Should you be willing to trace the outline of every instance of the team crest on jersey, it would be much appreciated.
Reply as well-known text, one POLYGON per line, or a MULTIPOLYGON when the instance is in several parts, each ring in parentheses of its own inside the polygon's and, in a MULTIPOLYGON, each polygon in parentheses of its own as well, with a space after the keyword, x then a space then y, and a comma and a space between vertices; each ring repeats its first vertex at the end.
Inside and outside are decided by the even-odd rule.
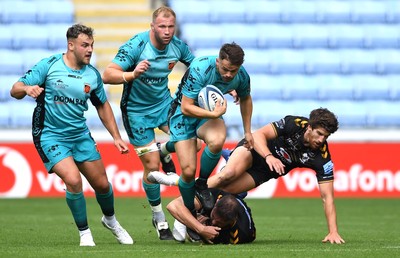
POLYGON ((91 88, 90 84, 89 83, 85 83, 84 87, 84 91, 85 93, 89 93, 91 88))
POLYGON ((289 154, 285 149, 281 148, 280 147, 279 154, 280 152, 280 156, 282 156, 288 163, 292 163, 292 160, 289 154))
POLYGON ((170 70, 172 70, 174 67, 176 63, 175 61, 169 61, 168 68, 170 70))

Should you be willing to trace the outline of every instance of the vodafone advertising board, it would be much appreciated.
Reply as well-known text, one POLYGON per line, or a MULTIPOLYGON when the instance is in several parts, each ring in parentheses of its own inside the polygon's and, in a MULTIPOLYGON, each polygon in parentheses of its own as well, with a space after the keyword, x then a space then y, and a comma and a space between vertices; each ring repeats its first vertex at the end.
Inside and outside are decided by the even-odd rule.
MULTIPOLYGON (((335 197, 377 198, 400 198, 400 164, 395 157, 400 147, 400 143, 374 142, 375 143, 331 142, 329 146, 335 167, 335 197)), ((47 173, 32 143, 28 142, 24 143, 12 143, 0 144, 0 198, 54 197, 65 197, 65 187, 63 183, 56 175, 47 173)), ((142 187, 142 178, 143 170, 140 162, 131 148, 131 154, 123 155, 118 152, 111 142, 98 142, 98 146, 102 156, 109 179, 113 185, 114 192, 116 197, 146 197, 142 187)), ((308 169, 295 169, 285 176, 268 182, 249 192, 248 198, 297 197, 319 197, 318 185, 316 181, 315 172, 308 169)), ((161 186, 162 196, 167 197, 174 197, 180 195, 177 187, 161 186)), ((93 191, 85 180, 84 191, 86 196, 94 196, 93 191)), ((225 164, 222 158, 217 167, 216 172, 225 164)), ((225 148, 233 148, 236 143, 227 143, 225 148)), ((179 167, 175 154, 173 158, 180 174, 179 167)))

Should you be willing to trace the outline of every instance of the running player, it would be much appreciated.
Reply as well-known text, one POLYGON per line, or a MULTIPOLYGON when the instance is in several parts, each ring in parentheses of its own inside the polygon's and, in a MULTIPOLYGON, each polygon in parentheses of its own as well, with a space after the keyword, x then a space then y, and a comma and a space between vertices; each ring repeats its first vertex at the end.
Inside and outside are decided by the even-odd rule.
POLYGON ((161 145, 156 142, 154 128, 158 128, 169 135, 167 121, 168 113, 172 100, 171 94, 168 87, 168 76, 179 61, 187 66, 193 61, 194 57, 186 44, 175 36, 176 13, 171 9, 163 6, 154 11, 150 30, 138 34, 133 37, 121 47, 112 62, 108 65, 103 74, 104 83, 113 84, 124 84, 121 102, 121 108, 124 126, 131 142, 144 167, 143 186, 152 210, 153 217, 152 221, 161 240, 172 240, 173 238, 162 208, 159 184, 151 184, 147 179, 147 175, 150 171, 159 170, 161 154, 162 169, 166 172, 175 172, 175 167, 168 152, 174 152, 174 144, 168 142, 161 145))
POLYGON ((80 234, 80 246, 96 246, 88 225, 85 197, 83 193, 81 172, 95 191, 96 198, 103 213, 101 221, 106 228, 110 230, 121 244, 133 244, 133 240, 123 227, 122 228, 116 219, 114 211, 114 199, 112 186, 109 182, 100 154, 85 122, 84 112, 88 110, 88 98, 96 108, 99 116, 104 125, 114 139, 114 144, 121 153, 128 153, 129 149, 127 144, 122 140, 110 105, 107 100, 100 74, 90 63, 94 41, 92 28, 79 24, 75 24, 68 29, 66 34, 68 46, 66 53, 54 55, 43 59, 30 70, 12 86, 11 95, 18 100, 28 96, 36 99, 37 105, 33 113, 32 134, 35 146, 45 166, 49 173, 54 173, 62 179, 66 186, 66 200, 80 234))

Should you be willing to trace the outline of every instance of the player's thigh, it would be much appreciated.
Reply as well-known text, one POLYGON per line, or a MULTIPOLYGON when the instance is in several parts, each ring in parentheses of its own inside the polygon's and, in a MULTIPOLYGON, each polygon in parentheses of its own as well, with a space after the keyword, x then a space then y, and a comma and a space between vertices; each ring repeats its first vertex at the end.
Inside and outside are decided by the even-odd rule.
POLYGON ((99 193, 107 193, 109 189, 109 183, 104 165, 102 159, 97 159, 99 160, 81 162, 77 164, 81 172, 85 177, 94 190, 99 193))
POLYGON ((204 140, 205 142, 209 147, 214 145, 222 147, 225 141, 226 137, 226 127, 223 119, 219 118, 217 119, 202 119, 198 126, 197 133, 198 137, 204 140))
POLYGON ((232 152, 225 166, 218 174, 226 175, 223 177, 225 178, 229 178, 229 182, 235 180, 247 171, 251 166, 253 161, 251 152, 246 148, 243 146, 239 146, 232 152))
POLYGON ((52 171, 56 174, 62 179, 66 186, 68 191, 75 193, 81 192, 82 190, 82 180, 79 168, 77 166, 72 156, 68 156, 58 162, 53 166, 52 171))
POLYGON ((246 173, 244 173, 238 177, 233 181, 221 188, 221 190, 234 194, 237 194, 248 191, 252 189, 256 186, 255 182, 253 178, 250 174, 246 173))

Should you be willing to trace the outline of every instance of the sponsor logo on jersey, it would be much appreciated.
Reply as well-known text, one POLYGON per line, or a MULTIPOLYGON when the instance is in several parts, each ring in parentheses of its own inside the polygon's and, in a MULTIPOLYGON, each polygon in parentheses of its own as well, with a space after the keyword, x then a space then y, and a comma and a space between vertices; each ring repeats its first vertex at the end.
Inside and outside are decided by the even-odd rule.
POLYGON ((73 98, 62 96, 54 96, 54 99, 53 99, 56 104, 68 104, 83 105, 85 104, 85 100, 82 100, 77 98, 73 98))
POLYGON ((68 87, 69 86, 62 81, 64 80, 59 79, 54 83, 54 87, 58 89, 64 89, 68 87))
POLYGON ((329 161, 323 165, 324 170, 324 174, 326 175, 333 174, 333 172, 334 166, 332 161, 329 161))

